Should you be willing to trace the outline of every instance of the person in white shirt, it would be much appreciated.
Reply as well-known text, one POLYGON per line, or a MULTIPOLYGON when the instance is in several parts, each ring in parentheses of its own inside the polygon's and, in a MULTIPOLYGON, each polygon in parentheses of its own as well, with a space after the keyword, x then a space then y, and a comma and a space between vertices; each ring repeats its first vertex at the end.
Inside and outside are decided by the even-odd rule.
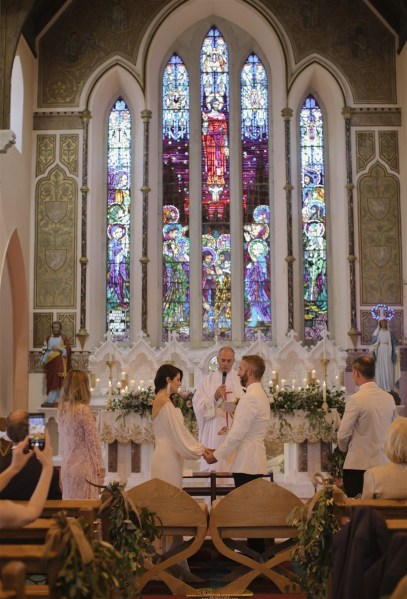
MULTIPOLYGON (((219 351, 217 358, 218 370, 204 377, 198 387, 193 397, 193 407, 197 421, 199 433, 199 441, 206 447, 216 450, 223 441, 232 423, 232 415, 222 409, 224 402, 236 402, 241 399, 244 393, 237 373, 233 368, 235 360, 235 353, 232 347, 223 346, 219 351)), ((202 459, 200 463, 200 470, 205 471, 213 469, 219 472, 228 471, 224 460, 220 460, 212 466, 208 465, 206 461, 202 459)))
POLYGON ((347 453, 344 464, 343 479, 345 493, 351 498, 362 493, 363 487, 364 472, 374 466, 378 466, 387 462, 384 450, 384 443, 388 427, 398 414, 392 395, 379 388, 375 382, 375 362, 371 356, 363 355, 355 359, 352 366, 352 372, 355 384, 359 386, 359 390, 348 398, 345 405, 345 409, 337 435, 338 445, 340 450, 347 453))

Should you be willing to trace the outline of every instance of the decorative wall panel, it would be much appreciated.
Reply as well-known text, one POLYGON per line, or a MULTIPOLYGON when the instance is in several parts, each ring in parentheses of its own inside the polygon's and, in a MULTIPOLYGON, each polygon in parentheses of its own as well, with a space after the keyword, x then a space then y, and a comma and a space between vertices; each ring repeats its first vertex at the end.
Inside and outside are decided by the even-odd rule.
POLYGON ((388 165, 392 170, 399 171, 399 160, 398 139, 398 135, 397 131, 379 131, 379 148, 380 156, 388 165))
POLYGON ((79 136, 78 134, 62 134, 60 138, 60 145, 59 149, 60 153, 60 160, 63 165, 66 166, 69 172, 76 175, 78 174, 78 158, 79 136))
POLYGON ((357 165, 357 170, 358 172, 366 168, 367 164, 375 158, 375 135, 373 131, 356 131, 356 143, 357 165))
POLYGON ((49 135, 38 135, 37 140, 37 151, 36 174, 37 176, 45 173, 48 167, 55 161, 56 157, 56 134, 51 134, 49 135))
POLYGON ((358 183, 360 241, 361 304, 373 305, 383 303, 390 305, 400 305, 403 299, 401 251, 400 212, 400 201, 399 180, 394 176, 388 174, 384 167, 377 163, 371 168, 369 174, 361 176, 358 183))
POLYGON ((76 244, 77 184, 73 179, 66 177, 65 173, 58 165, 50 171, 48 177, 39 180, 36 189, 36 229, 35 252, 35 298, 34 303, 36 308, 76 308, 76 244))
POLYGON ((74 347, 76 342, 75 338, 76 326, 76 313, 57 313, 57 319, 61 324, 62 330, 64 334, 68 337, 71 347, 74 347))
POLYGON ((34 313, 33 318, 33 347, 38 348, 42 347, 45 339, 50 334, 52 329, 53 314, 51 311, 46 313, 34 313))

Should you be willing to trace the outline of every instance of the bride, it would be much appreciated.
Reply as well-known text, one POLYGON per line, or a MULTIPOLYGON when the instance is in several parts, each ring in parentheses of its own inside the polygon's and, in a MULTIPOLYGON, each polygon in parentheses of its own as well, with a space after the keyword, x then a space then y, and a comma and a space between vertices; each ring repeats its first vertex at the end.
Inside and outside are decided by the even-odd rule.
POLYGON ((151 478, 158 478, 182 489, 182 476, 184 459, 199 459, 203 454, 205 449, 203 445, 197 441, 185 426, 181 410, 172 404, 171 395, 178 392, 181 385, 183 373, 180 369, 170 364, 164 364, 157 371, 154 381, 156 395, 153 402, 152 415, 152 424, 155 437, 155 447, 152 458, 151 467, 151 478))

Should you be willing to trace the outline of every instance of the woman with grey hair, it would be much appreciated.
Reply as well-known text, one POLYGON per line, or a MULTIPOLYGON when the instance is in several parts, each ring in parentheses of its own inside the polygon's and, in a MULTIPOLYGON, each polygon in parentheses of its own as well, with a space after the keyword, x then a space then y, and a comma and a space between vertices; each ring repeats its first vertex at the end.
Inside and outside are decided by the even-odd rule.
POLYGON ((400 417, 392 422, 387 432, 384 448, 385 453, 390 461, 389 463, 370 468, 364 474, 364 480, 362 498, 397 499, 407 499, 407 418, 400 417))

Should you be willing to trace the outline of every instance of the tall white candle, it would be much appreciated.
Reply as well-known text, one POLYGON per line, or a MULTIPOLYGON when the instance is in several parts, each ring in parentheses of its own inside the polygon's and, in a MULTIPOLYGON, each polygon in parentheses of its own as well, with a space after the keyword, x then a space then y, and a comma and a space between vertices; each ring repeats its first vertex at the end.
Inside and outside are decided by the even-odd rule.
POLYGON ((323 381, 322 390, 323 400, 325 403, 326 399, 326 381, 323 381))

